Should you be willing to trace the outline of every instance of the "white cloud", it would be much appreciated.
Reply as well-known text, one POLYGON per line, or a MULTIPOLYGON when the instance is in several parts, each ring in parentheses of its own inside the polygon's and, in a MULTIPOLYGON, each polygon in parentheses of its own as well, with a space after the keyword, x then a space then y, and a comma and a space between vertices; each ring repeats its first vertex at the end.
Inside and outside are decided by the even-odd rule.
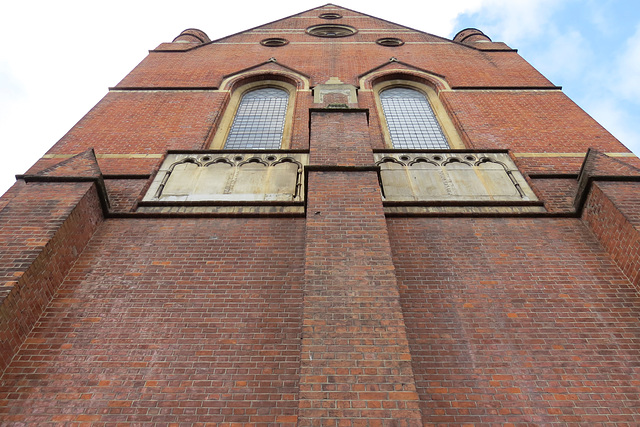
POLYGON ((479 5, 472 12, 476 16, 482 18, 478 25, 482 31, 495 41, 504 41, 514 46, 518 46, 522 41, 534 38, 548 31, 549 24, 554 13, 566 0, 482 0, 479 5))
POLYGON ((532 53, 531 62, 540 66, 540 71, 549 77, 563 81, 568 81, 580 78, 589 68, 590 63, 593 61, 594 55, 588 42, 578 30, 570 30, 563 34, 553 30, 554 35, 544 49, 540 49, 532 53))
POLYGON ((617 62, 617 81, 612 81, 616 92, 622 97, 640 105, 640 24, 638 24, 635 33, 625 41, 625 48, 618 57, 617 62))
POLYGON ((597 121, 609 131, 628 148, 635 153, 640 153, 640 129, 637 125, 637 118, 634 118, 629 108, 623 105, 612 98, 599 98, 593 97, 591 101, 586 104, 586 108, 597 121))
POLYGON ((24 86, 20 80, 11 69, 7 61, 0 61, 0 113, 9 108, 13 102, 17 102, 18 100, 26 95, 24 86))
POLYGON ((587 4, 584 8, 587 10, 590 21, 601 35, 609 36, 613 34, 616 28, 616 20, 612 13, 615 9, 615 4, 617 0, 587 0, 587 4))

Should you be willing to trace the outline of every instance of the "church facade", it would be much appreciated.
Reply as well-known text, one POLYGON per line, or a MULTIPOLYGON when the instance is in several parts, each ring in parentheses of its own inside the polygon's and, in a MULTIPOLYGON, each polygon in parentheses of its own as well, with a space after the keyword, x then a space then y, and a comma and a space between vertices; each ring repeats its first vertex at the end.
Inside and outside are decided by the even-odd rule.
POLYGON ((280 425, 376 426, 461 425, 636 425, 640 423, 640 160, 505 43, 493 41, 479 29, 465 29, 450 40, 330 4, 211 42, 202 30, 189 29, 153 50, 0 198, 0 420, 3 424, 280 425))

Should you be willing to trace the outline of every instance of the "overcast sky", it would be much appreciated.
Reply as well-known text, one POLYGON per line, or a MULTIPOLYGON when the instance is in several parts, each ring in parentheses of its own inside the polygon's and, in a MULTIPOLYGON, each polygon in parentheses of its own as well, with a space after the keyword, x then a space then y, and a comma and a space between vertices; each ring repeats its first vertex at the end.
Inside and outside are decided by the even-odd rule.
MULTIPOLYGON (((0 195, 15 181, 15 174, 23 173, 114 86, 154 48, 162 42, 169 42, 185 28, 198 28, 207 33, 212 40, 325 4, 303 0, 294 1, 216 1, 112 0, 108 2, 36 0, 4 3, 0 11, 0 195)), ((495 41, 503 41, 515 49, 556 85, 560 85, 571 98, 636 153, 640 153, 640 4, 637 0, 431 0, 415 1, 342 0, 335 4, 450 39, 460 30, 467 27, 479 28, 495 41)))

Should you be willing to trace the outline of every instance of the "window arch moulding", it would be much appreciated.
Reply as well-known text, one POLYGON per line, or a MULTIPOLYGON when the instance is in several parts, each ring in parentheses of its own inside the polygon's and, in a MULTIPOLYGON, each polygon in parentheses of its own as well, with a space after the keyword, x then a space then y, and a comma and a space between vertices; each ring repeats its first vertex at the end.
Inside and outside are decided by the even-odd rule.
MULTIPOLYGON (((401 79, 384 80, 376 79, 378 82, 373 84, 373 91, 381 127, 385 142, 388 148, 403 148, 407 149, 409 147, 395 147, 392 139, 392 135, 389 129, 387 118, 381 97, 382 93, 391 89, 401 88, 408 89, 424 96, 434 115, 437 123, 449 146, 448 148, 440 147, 436 149, 464 149, 466 148, 455 126, 451 120, 445 108, 441 102, 435 90, 429 85, 411 80, 401 79)), ((431 149, 425 146, 417 149, 431 149)))
MULTIPOLYGON (((214 137, 208 148, 213 149, 288 149, 291 138, 297 88, 293 84, 278 80, 259 80, 241 85, 231 91, 230 98, 214 137), (245 114, 245 119, 255 112, 247 110, 247 101, 259 93, 263 89, 276 89, 272 93, 276 98, 278 93, 286 95, 286 106, 279 147, 253 147, 250 143, 243 147, 242 138, 234 138, 235 142, 231 148, 225 146, 233 130, 236 118, 243 119, 238 114, 245 114), (242 104, 245 99, 245 105, 242 104)), ((269 113, 262 119, 269 119, 269 114, 273 112, 267 109, 282 107, 282 101, 273 100, 263 105, 264 113, 269 113)), ((261 103, 260 99, 252 102, 257 102, 256 107, 261 103)), ((237 126, 233 133, 237 135, 237 126)), ((249 142, 250 137, 245 140, 249 142)))

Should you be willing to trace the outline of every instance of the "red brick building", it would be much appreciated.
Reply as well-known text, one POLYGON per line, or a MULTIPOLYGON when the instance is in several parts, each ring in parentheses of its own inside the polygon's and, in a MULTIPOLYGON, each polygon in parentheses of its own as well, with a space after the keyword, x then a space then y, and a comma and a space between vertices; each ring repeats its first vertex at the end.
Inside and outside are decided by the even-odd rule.
POLYGON ((451 41, 331 4, 215 41, 199 30, 188 30, 154 50, 0 198, 1 327, 0 332, 0 419, 3 424, 344 425, 640 425, 640 298, 639 293, 640 161, 505 43, 493 42, 479 30, 466 29, 451 41))

